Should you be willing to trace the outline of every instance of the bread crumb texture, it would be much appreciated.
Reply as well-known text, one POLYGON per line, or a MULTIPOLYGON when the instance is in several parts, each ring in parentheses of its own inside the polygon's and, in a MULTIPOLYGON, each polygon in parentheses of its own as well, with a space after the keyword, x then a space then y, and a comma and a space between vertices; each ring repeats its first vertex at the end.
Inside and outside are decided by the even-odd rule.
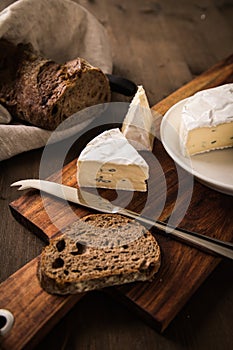
POLYGON ((45 129, 54 130, 65 120, 72 115, 77 112, 91 106, 102 103, 109 102, 111 94, 108 80, 103 72, 98 68, 91 65, 84 59, 79 57, 63 64, 59 64, 50 59, 43 57, 36 52, 31 44, 19 44, 16 46, 4 39, 0 39, 0 103, 10 112, 13 117, 27 122, 31 124, 45 129))
POLYGON ((151 280, 160 267, 160 249, 158 244, 152 234, 140 224, 130 219, 117 214, 93 214, 85 217, 73 224, 58 238, 51 240, 49 245, 45 247, 42 252, 38 266, 38 277, 43 289, 52 294, 73 294, 106 287, 116 285, 137 281, 151 280), (124 240, 124 232, 127 238, 124 240))

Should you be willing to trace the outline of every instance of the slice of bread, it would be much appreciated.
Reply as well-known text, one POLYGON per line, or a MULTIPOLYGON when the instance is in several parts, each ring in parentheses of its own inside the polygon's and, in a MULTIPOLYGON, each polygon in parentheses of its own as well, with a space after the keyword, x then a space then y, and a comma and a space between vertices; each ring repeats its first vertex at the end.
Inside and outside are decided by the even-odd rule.
POLYGON ((138 222, 117 214, 93 214, 83 218, 72 225, 58 238, 51 240, 49 245, 45 247, 41 255, 38 267, 38 277, 43 289, 52 294, 71 294, 137 281, 151 280, 160 267, 160 249, 158 244, 152 234, 138 222))
POLYGON ((38 54, 30 44, 19 44, 16 46, 4 39, 0 39, 0 103, 10 112, 13 117, 26 121, 33 125, 46 129, 53 130, 66 119, 73 114, 87 107, 102 103, 109 102, 111 96, 109 82, 104 73, 98 68, 92 66, 84 58, 77 58, 63 64, 59 64, 38 54))

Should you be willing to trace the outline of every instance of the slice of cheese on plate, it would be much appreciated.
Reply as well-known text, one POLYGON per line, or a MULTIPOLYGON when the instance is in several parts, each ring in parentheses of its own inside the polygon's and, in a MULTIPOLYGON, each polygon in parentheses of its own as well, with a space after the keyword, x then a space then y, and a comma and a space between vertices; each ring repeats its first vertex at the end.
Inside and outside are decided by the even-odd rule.
POLYGON ((89 142, 80 154, 77 164, 78 171, 77 176, 78 185, 81 187, 89 187, 102 188, 117 189, 137 191, 147 191, 147 186, 146 181, 149 177, 149 167, 147 163, 128 141, 118 128, 105 131, 89 142))
POLYGON ((233 84, 226 84, 221 86, 201 91, 197 93, 187 100, 182 110, 179 134, 181 148, 183 156, 194 155, 212 150, 225 148, 233 146, 233 84))
POLYGON ((153 116, 149 105, 145 91, 142 86, 138 86, 138 89, 129 107, 129 109, 123 121, 122 130, 123 135, 127 138, 130 143, 138 150, 152 150, 153 148, 154 137, 155 137, 153 116))

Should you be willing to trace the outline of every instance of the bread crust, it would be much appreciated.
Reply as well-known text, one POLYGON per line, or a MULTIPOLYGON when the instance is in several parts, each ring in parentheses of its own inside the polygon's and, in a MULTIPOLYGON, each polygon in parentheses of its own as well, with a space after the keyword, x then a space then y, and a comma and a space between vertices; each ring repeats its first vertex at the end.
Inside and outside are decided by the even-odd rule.
POLYGON ((42 57, 35 52, 30 44, 20 44, 15 46, 3 39, 0 39, 0 79, 0 103, 4 105, 12 115, 12 116, 44 129, 54 130, 61 123, 71 115, 85 108, 93 105, 110 101, 110 89, 108 80, 102 71, 98 68, 91 66, 85 59, 77 58, 63 64, 59 64, 49 59, 42 57))
POLYGON ((85 217, 69 227, 61 237, 51 240, 49 245, 45 247, 40 257, 38 268, 38 278, 43 289, 52 294, 73 294, 106 287, 116 285, 139 281, 151 280, 159 268, 161 259, 159 246, 152 234, 147 229, 137 222, 117 214, 93 214, 85 217), (118 238, 125 232, 128 236, 130 231, 132 235, 128 243, 118 238), (112 240, 110 236, 114 236, 112 240))

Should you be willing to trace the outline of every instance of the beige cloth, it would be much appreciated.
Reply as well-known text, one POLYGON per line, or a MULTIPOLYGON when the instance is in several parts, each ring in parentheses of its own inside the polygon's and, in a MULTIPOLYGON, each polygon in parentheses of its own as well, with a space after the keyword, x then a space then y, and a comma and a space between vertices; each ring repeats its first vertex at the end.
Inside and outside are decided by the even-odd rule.
MULTIPOLYGON (((16 44, 20 42, 26 43, 30 42, 36 50, 40 52, 44 57, 50 58, 60 63, 79 57, 85 58, 89 63, 102 69, 104 73, 111 73, 112 69, 112 62, 111 49, 105 29, 94 16, 81 6, 70 0, 19 0, 0 12, 0 36, 5 38, 16 44)), ((16 154, 32 149, 44 146, 51 135, 50 131, 40 129, 36 127, 20 125, 2 124, 7 122, 4 110, 0 106, 0 160, 6 159, 16 154)), ((75 132, 80 131, 92 121, 91 117, 86 120, 82 120, 81 124, 76 126, 75 132)), ((64 137, 68 137, 69 133, 64 133, 64 137)), ((58 139, 63 137, 61 132, 58 139)), ((70 134, 74 132, 73 127, 70 134)))

